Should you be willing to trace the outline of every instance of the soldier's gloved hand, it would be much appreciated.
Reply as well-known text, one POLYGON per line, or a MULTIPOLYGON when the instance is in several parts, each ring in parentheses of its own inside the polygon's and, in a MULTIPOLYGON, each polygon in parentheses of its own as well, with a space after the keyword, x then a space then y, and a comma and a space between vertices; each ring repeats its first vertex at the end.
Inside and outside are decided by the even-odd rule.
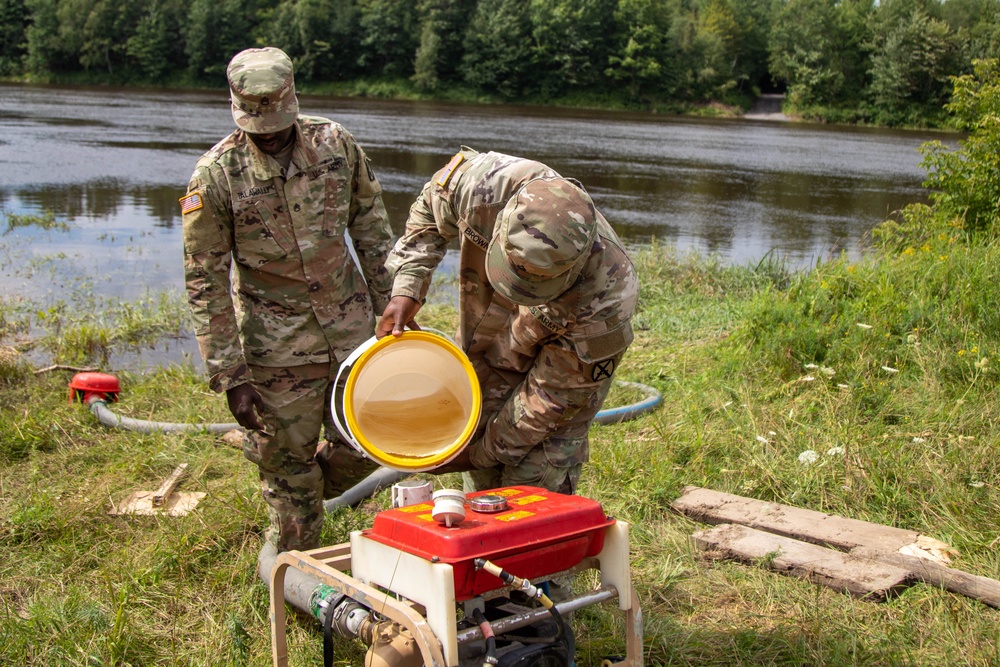
POLYGON ((258 415, 264 411, 264 403, 258 392, 248 383, 244 383, 226 391, 229 410, 241 426, 248 430, 260 431, 265 428, 258 415))
POLYGON ((401 335, 406 327, 415 330, 421 330, 414 319, 422 304, 417 300, 407 296, 398 295, 391 298, 381 317, 376 330, 376 337, 381 338, 390 333, 397 337, 401 335))

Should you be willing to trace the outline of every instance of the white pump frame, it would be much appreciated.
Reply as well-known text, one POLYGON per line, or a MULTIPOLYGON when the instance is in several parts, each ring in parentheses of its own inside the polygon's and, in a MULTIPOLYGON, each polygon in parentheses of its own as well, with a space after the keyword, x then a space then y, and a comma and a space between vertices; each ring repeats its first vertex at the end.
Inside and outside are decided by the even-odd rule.
MULTIPOLYGON (((351 534, 351 542, 304 552, 292 551, 279 554, 272 569, 270 584, 270 612, 273 667, 288 667, 284 582, 287 569, 294 568, 314 576, 334 589, 408 629, 417 643, 426 667, 458 667, 457 618, 452 565, 442 563, 434 563, 369 539, 359 531, 351 534), (350 569, 353 576, 344 573, 350 569)), ((619 521, 607 527, 603 549, 596 557, 585 560, 570 572, 598 568, 601 576, 601 588, 612 591, 626 619, 626 658, 620 664, 626 667, 643 667, 642 614, 630 576, 628 523, 619 521)))

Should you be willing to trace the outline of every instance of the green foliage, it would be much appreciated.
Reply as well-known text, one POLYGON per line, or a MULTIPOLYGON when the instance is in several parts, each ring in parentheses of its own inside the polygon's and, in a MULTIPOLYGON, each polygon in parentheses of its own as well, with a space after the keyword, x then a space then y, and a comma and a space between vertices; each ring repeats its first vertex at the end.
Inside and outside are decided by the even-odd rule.
POLYGON ((860 96, 865 83, 867 28, 867 19, 873 4, 867 0, 836 2, 832 0, 790 0, 783 3, 774 18, 769 44, 769 62, 772 75, 777 79, 787 81, 790 106, 797 108, 815 105, 837 105, 855 102, 860 96))
POLYGON ((417 7, 419 22, 420 38, 415 57, 413 81, 421 91, 435 91, 445 82, 458 80, 460 72, 462 45, 465 33, 464 28, 468 25, 477 5, 476 0, 419 0, 417 7))
POLYGON ((0 0, 0 76, 10 75, 21 71, 23 58, 26 56, 27 44, 26 30, 29 24, 30 15, 24 0, 0 0))
POLYGON ((937 213, 945 219, 957 221, 973 232, 985 230, 995 235, 1000 214, 1000 67, 997 60, 975 62, 975 73, 955 78, 953 98, 946 108, 952 113, 955 125, 969 134, 953 152, 939 142, 932 142, 925 146, 923 164, 930 172, 925 186, 932 188, 931 196, 937 207, 937 213))
POLYGON ((464 47, 463 69, 465 82, 482 90, 493 91, 508 99, 522 95, 529 82, 529 62, 522 56, 530 40, 531 25, 528 16, 524 13, 522 0, 481 0, 472 19, 464 47))
POLYGON ((47 210, 40 214, 22 214, 4 213, 6 220, 6 228, 2 234, 6 234, 16 229, 28 227, 37 227, 41 229, 48 230, 68 231, 70 228, 68 223, 64 220, 58 220, 53 212, 47 210))
POLYGON ((413 74, 413 56, 418 45, 417 14, 415 3, 410 0, 359 0, 358 5, 360 30, 362 35, 357 59, 360 70, 378 75, 407 77, 413 74))
POLYGON ((887 124, 918 125, 922 118, 933 117, 942 107, 949 91, 949 76, 960 71, 960 45, 946 22, 931 17, 919 6, 914 7, 912 12, 895 16, 890 15, 894 3, 885 7, 872 30, 871 97, 877 112, 877 119, 887 124))
POLYGON ((676 76, 672 54, 672 44, 669 38, 672 26, 672 17, 665 4, 656 0, 619 0, 615 13, 615 20, 621 27, 619 38, 621 42, 609 58, 606 74, 611 80, 624 83, 630 98, 634 99, 657 90, 673 91, 676 87, 676 76))

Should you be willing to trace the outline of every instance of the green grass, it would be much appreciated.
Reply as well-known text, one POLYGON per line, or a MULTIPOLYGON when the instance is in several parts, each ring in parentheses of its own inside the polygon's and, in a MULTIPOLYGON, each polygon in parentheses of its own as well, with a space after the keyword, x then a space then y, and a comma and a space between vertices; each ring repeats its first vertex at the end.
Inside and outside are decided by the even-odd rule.
MULTIPOLYGON (((1000 366, 1000 249, 994 241, 969 242, 957 229, 886 228, 874 255, 860 261, 834 260, 807 272, 791 273, 778 258, 741 268, 656 245, 633 249, 643 286, 635 339, 617 377, 654 386, 664 394, 663 407, 634 421, 592 428, 591 462, 585 467, 580 493, 600 501, 608 513, 631 524, 633 576, 645 617, 646 665, 1000 665, 1000 611, 920 583, 886 603, 869 603, 758 567, 706 560, 690 544, 690 533, 704 527, 672 512, 669 504, 689 484, 920 531, 959 549, 957 568, 1000 579, 997 517, 1000 513, 1000 402, 997 395, 1000 366), (818 453, 812 466, 798 461, 805 449, 818 453)), ((67 373, 33 374, 13 352, 0 360, 0 665, 270 665, 267 591, 254 572, 267 516, 253 469, 238 450, 211 435, 144 435, 105 429, 81 406, 66 402, 67 373), (208 493, 193 514, 182 518, 108 516, 109 507, 133 491, 153 489, 182 461, 190 466, 180 490, 208 493)), ((181 366, 142 373, 122 373, 121 415, 164 421, 231 421, 222 398, 209 392, 200 368, 181 366)), ((622 617, 610 605, 585 609, 574 616, 581 667, 624 652, 622 617)), ((389 503, 385 492, 357 510, 340 511, 326 523, 325 542, 342 542, 389 503)), ((291 665, 321 665, 321 632, 313 622, 290 619, 291 665)), ((456 321, 447 283, 440 283, 420 321, 450 331, 456 321)), ((362 647, 341 641, 337 664, 358 664, 362 647)), ((153 315, 114 316, 136 331, 153 315)), ((634 400, 627 390, 613 392, 612 405, 634 400)))

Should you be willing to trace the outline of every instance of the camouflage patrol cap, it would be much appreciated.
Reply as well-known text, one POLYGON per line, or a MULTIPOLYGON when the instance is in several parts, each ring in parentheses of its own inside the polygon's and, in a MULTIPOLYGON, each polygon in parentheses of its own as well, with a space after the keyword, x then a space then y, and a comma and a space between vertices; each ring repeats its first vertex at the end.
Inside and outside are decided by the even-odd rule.
POLYGON ((565 291, 572 285, 590 254, 597 232, 596 211, 590 196, 575 184, 563 178, 536 178, 522 186, 508 202, 500 214, 500 225, 489 246, 487 253, 486 272, 490 283, 497 292, 515 303, 531 306, 547 302, 565 291))
POLYGON ((294 84, 292 62, 284 52, 276 47, 246 49, 234 56, 227 69, 227 76, 231 92, 232 114, 237 126, 247 132, 257 134, 268 134, 290 127, 297 117, 298 107, 294 84))

